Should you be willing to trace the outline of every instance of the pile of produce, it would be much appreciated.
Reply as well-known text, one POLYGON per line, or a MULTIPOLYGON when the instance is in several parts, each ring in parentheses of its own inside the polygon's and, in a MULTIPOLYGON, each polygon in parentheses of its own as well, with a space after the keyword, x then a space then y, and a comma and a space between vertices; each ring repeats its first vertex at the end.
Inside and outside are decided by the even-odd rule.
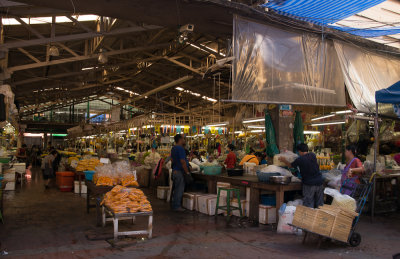
POLYGON ((94 171, 97 165, 102 165, 99 160, 99 159, 92 158, 90 159, 84 159, 79 161, 77 167, 76 166, 76 171, 94 171))
POLYGON ((151 205, 147 198, 141 190, 134 188, 128 188, 118 185, 112 189, 112 190, 105 194, 104 198, 101 205, 105 205, 112 210, 115 214, 124 213, 148 212, 152 211, 151 205))
POLYGON ((114 186, 120 184, 123 186, 127 186, 138 187, 139 185, 136 179, 135 173, 133 173, 129 163, 124 161, 118 162, 101 166, 96 167, 96 172, 93 176, 93 182, 98 186, 114 186))
POLYGON ((79 158, 74 156, 73 157, 69 157, 68 160, 68 164, 70 165, 72 161, 76 160, 76 162, 77 160, 79 164, 79 158))

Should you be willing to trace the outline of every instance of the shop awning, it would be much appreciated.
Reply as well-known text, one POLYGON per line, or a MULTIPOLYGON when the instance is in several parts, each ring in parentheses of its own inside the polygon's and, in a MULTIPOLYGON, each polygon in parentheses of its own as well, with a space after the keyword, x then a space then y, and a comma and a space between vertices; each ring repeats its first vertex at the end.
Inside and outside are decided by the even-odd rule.
POLYGON ((398 81, 398 82, 389 87, 385 89, 382 89, 378 91, 376 91, 375 96, 376 102, 379 103, 385 103, 396 104, 400 104, 400 81, 398 81))

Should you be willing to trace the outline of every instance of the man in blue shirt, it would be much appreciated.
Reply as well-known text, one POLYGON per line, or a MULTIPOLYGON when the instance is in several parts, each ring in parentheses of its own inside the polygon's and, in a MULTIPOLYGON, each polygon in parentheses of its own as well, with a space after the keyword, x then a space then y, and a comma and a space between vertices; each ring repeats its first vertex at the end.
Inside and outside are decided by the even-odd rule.
POLYGON ((175 146, 171 149, 172 171, 173 188, 172 205, 173 210, 180 211, 185 211, 181 206, 185 185, 185 181, 184 174, 191 174, 187 165, 188 163, 186 156, 186 153, 184 148, 185 144, 185 140, 183 136, 178 133, 174 138, 175 142, 175 146))
POLYGON ((280 161, 284 162, 288 167, 297 168, 300 170, 300 174, 302 178, 303 188, 303 205, 312 208, 317 208, 324 204, 324 190, 322 174, 320 172, 319 167, 316 156, 313 152, 308 152, 308 147, 305 143, 300 143, 297 147, 300 156, 292 163, 289 163, 284 157, 280 157, 280 161))

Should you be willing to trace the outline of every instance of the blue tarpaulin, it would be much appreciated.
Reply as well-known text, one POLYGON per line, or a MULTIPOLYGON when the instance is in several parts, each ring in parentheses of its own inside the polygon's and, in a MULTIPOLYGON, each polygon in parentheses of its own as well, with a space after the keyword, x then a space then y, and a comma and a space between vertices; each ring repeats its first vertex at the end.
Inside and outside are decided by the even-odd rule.
POLYGON ((261 6, 271 9, 280 14, 301 20, 310 22, 321 25, 325 25, 332 24, 346 18, 372 7, 385 1, 386 0, 334 0, 336 1, 328 0, 272 0, 261 6))
POLYGON ((364 28, 362 29, 358 28, 335 26, 333 24, 370 8, 385 1, 386 0, 338 0, 334 1, 330 0, 272 0, 262 5, 262 6, 274 11, 279 14, 300 20, 332 28, 355 35, 367 38, 374 37, 397 34, 400 33, 400 27, 398 26, 379 28, 364 28))
POLYGON ((396 104, 400 104, 400 81, 398 81, 398 82, 389 87, 385 89, 381 89, 381 90, 375 92, 375 98, 377 103, 385 103, 396 104))
POLYGON ((374 29, 361 29, 349 27, 331 26, 330 27, 332 28, 349 33, 355 35, 366 38, 377 37, 388 35, 392 35, 400 33, 400 27, 396 26, 396 27, 373 28, 374 29))

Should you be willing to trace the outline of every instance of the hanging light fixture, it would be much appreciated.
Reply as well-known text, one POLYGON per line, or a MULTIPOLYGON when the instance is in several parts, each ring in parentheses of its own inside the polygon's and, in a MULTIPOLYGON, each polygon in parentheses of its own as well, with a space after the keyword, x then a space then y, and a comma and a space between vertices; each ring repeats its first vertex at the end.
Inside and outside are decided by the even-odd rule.
POLYGON ((100 49, 100 53, 98 58, 98 62, 104 64, 108 62, 108 58, 103 49, 100 49))
POLYGON ((57 47, 53 45, 51 46, 50 47, 48 51, 48 55, 51 56, 58 57, 59 55, 59 51, 57 47))

